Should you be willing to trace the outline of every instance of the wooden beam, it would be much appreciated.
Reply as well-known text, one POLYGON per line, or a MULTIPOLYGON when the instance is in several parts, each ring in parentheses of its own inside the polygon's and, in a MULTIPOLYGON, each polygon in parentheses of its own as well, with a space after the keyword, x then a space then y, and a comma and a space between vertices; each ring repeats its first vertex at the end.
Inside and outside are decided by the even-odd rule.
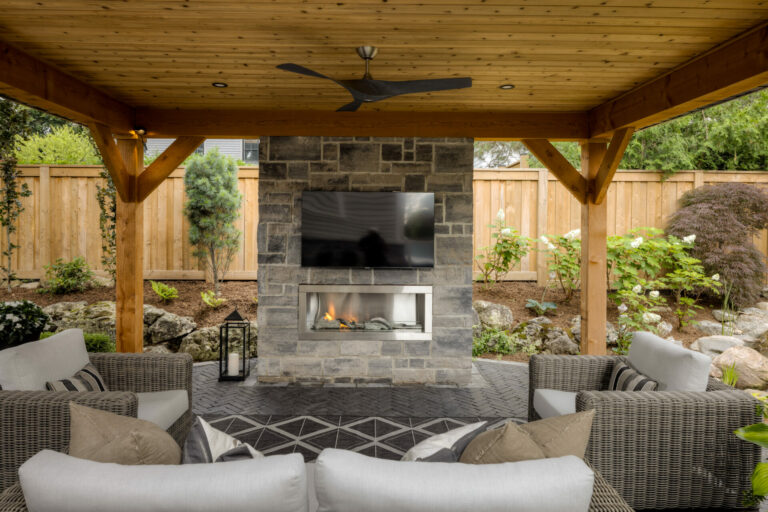
MULTIPOLYGON (((144 222, 143 217, 143 203, 135 200, 126 201, 118 196, 116 204, 116 330, 118 352, 143 352, 143 256, 144 252, 143 239, 144 222)), ((143 144, 139 138, 118 138, 117 146, 130 179, 135 182, 143 169, 143 144)))
MULTIPOLYGON (((582 247, 581 268, 581 354, 590 355, 604 355, 606 351, 607 295, 607 201, 600 204, 587 203, 582 205, 581 236, 582 247)), ((587 180, 594 180, 606 155, 606 144, 602 142, 589 142, 582 145, 581 154, 582 173, 587 180)))
POLYGON ((135 192, 131 185, 133 181, 130 177, 123 157, 113 137, 111 129, 104 125, 99 123, 90 123, 89 128, 93 139, 98 148, 105 166, 111 177, 118 195, 123 201, 130 201, 135 192))
POLYGON ((613 135, 610 144, 604 157, 601 162, 595 178, 589 182, 590 196, 589 200, 595 204, 601 204, 604 200, 611 182, 634 132, 633 128, 628 127, 617 130, 613 135))
POLYGON ((0 93, 18 101, 84 124, 97 122, 110 126, 116 133, 127 133, 133 129, 133 113, 130 107, 95 88, 1 41, 0 42, 0 93))
POLYGON ((141 202, 167 178, 190 155, 204 142, 205 138, 198 136, 183 136, 178 138, 161 154, 139 175, 138 182, 138 186, 137 201, 141 202))
POLYGON ((521 140, 526 146, 563 184, 581 203, 585 203, 587 199, 587 181, 549 141, 545 139, 526 139, 521 140))
POLYGON ((614 99, 595 107, 588 113, 591 137, 605 136, 618 129, 631 126, 637 129, 651 125, 750 90, 768 83, 768 21, 759 26, 652 81, 646 83, 614 99))
POLYGON ((502 140, 515 140, 525 138, 544 138, 552 140, 581 140, 589 137, 585 113, 563 112, 546 113, 514 112, 433 112, 369 111, 347 112, 317 111, 187 110, 141 108, 136 110, 136 124, 146 129, 148 137, 172 137, 190 135, 212 138, 229 138, 252 137, 265 134, 283 136, 376 136, 469 137, 502 140))

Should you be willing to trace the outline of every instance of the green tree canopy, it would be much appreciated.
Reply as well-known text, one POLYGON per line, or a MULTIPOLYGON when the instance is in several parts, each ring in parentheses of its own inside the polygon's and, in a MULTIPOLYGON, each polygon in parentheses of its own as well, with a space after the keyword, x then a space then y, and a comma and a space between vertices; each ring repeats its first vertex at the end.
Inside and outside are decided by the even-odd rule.
MULTIPOLYGON (((644 129, 634 134, 619 167, 625 169, 659 170, 668 175, 681 170, 768 170, 768 90, 762 90, 751 94, 644 129)), ((481 141, 476 143, 475 161, 477 165, 491 167, 508 165, 517 159, 520 153, 528 153, 527 149, 519 142, 495 142, 481 141)), ((557 142, 553 143, 573 165, 578 167, 580 158, 579 144, 572 142, 557 142)), ((541 161, 532 156, 529 161, 532 167, 542 167, 541 161)))
POLYGON ((32 135, 20 145, 16 153, 18 163, 24 164, 97 165, 102 163, 101 159, 91 140, 90 136, 81 130, 77 130, 68 124, 51 127, 50 132, 43 134, 38 133, 32 135))

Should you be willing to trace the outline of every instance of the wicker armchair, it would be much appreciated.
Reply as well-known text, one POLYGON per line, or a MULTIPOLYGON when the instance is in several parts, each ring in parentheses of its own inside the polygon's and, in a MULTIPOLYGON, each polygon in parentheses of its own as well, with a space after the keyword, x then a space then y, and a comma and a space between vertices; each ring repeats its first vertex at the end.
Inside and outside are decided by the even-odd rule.
POLYGON ((760 447, 740 440, 733 433, 734 429, 759 421, 755 408, 755 400, 742 391, 736 391, 711 378, 706 392, 623 392, 605 391, 614 363, 627 359, 614 356, 569 356, 535 355, 530 359, 529 420, 539 419, 533 407, 533 396, 536 389, 553 389, 578 393, 576 397, 576 411, 595 409, 596 413, 587 450, 587 459, 627 501, 635 509, 713 508, 738 509, 744 492, 750 489, 750 476, 760 457, 760 447))
POLYGON ((0 492, 18 481, 18 469, 24 462, 42 449, 48 449, 65 452, 69 442, 69 402, 73 401, 86 406, 116 413, 122 415, 136 417, 138 405, 136 393, 183 389, 188 391, 190 409, 167 430, 178 443, 182 444, 191 426, 192 358, 187 354, 118 354, 90 353, 89 359, 106 381, 109 392, 0 391, 0 481, 0 492))

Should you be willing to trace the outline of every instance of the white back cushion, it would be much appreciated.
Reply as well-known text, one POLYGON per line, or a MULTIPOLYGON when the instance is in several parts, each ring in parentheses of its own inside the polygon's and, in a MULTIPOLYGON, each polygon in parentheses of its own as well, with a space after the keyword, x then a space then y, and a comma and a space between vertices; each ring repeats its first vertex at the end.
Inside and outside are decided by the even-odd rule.
POLYGON ((478 465, 455 463, 408 462, 377 459, 344 450, 324 449, 317 460, 315 466, 314 484, 320 512, 434 512, 462 512, 478 510, 485 512, 587 512, 590 505, 595 475, 584 462, 575 456, 499 464, 478 465))
POLYGON ((45 382, 63 379, 71 377, 89 363, 82 330, 78 329, 69 329, 56 334, 46 339, 27 343, 0 351, 0 387, 5 390, 46 390, 45 382))
POLYGON ((206 464, 168 465, 137 465, 133 466, 93 462, 44 449, 20 466, 19 475, 29 512, 131 512, 138 511, 197 512, 221 510, 232 512, 308 512, 306 471, 302 456, 298 454, 282 455, 255 459, 206 464))
POLYGON ((639 372, 659 383, 658 391, 706 391, 708 381, 711 359, 706 355, 676 345, 649 332, 635 332, 628 356, 629 363, 639 372))

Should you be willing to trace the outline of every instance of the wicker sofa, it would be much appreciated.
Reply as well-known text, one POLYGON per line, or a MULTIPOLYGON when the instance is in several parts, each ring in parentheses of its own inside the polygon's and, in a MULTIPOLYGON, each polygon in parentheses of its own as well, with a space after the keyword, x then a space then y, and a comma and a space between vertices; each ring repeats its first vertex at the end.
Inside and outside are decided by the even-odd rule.
POLYGON ((18 468, 28 459, 43 449, 65 452, 69 441, 69 402, 73 401, 83 405, 127 416, 137 417, 139 407, 136 393, 143 393, 174 390, 187 390, 190 408, 167 429, 178 443, 182 444, 189 430, 193 417, 191 410, 192 376, 192 358, 187 354, 122 354, 90 353, 88 358, 105 380, 109 392, 78 392, 14 391, 0 390, 0 485, 0 492, 18 481, 18 468))
POLYGON ((614 366, 619 361, 627 362, 627 358, 615 356, 570 356, 536 355, 531 358, 529 370, 529 421, 540 419, 534 407, 534 395, 537 389, 548 389, 576 392, 575 411, 596 410, 587 455, 588 460, 634 509, 656 509, 719 508, 731 510, 740 508, 743 493, 751 488, 750 475, 760 457, 760 447, 740 440, 733 434, 734 429, 759 421, 755 409, 755 400, 742 391, 736 391, 713 379, 709 379, 708 390, 701 392, 667 391, 639 392, 605 391, 614 366))

